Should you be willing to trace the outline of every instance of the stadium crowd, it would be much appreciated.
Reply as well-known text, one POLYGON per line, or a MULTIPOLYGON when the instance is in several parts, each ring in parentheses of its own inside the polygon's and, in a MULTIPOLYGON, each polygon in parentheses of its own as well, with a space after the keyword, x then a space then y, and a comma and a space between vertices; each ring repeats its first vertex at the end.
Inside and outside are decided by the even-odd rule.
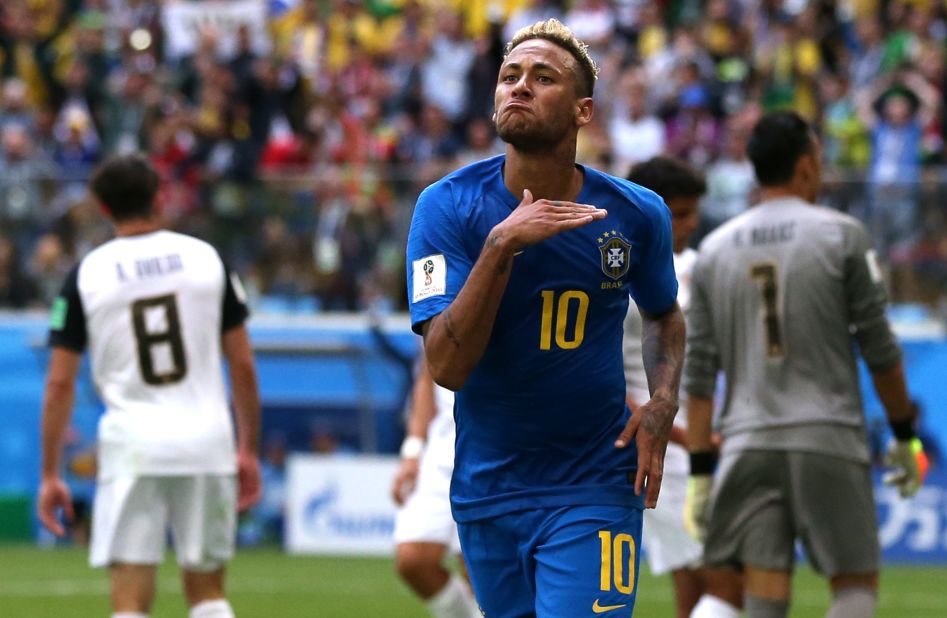
POLYGON ((260 11, 217 15, 221 3, 207 3, 205 13, 188 22, 198 4, 181 0, 5 0, 0 7, 0 307, 43 307, 50 303, 72 263, 111 234, 84 187, 91 169, 108 154, 143 149, 162 173, 160 207, 169 227, 212 241, 243 276, 258 308, 309 310, 404 309, 403 245, 417 191, 452 169, 500 150, 491 123, 495 78, 506 42, 518 27, 542 17, 559 17, 587 42, 602 70, 596 89, 596 120, 580 134, 579 160, 623 176, 633 164, 663 152, 685 159, 705 172, 708 184, 700 236, 753 203, 753 170, 743 151, 749 131, 764 110, 793 108, 815 124, 821 134, 828 177, 825 202, 866 219, 891 270, 895 298, 938 302, 947 288, 947 179, 944 112, 947 15, 943 4, 925 0, 676 0, 649 2, 638 0, 241 0, 232 4, 260 11))

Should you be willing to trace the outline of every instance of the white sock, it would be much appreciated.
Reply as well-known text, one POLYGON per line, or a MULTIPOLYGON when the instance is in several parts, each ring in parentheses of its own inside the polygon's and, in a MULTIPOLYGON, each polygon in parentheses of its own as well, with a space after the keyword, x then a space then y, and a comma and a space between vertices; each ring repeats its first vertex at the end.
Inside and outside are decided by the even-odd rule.
POLYGON ((112 618, 149 618, 149 615, 145 613, 133 612, 116 612, 112 614, 112 618))
POLYGON ((452 574, 444 587, 427 602, 427 606, 433 618, 481 618, 482 615, 467 582, 460 575, 452 574))
POLYGON ((234 614, 231 607, 226 599, 217 599, 199 603, 190 608, 189 614, 189 618, 234 618, 234 614))
POLYGON ((736 607, 717 597, 707 594, 703 594, 699 601, 690 614, 690 618, 739 618, 740 614, 740 610, 736 607))
POLYGON ((833 603, 826 618, 869 618, 874 615, 877 602, 877 593, 873 588, 867 586, 863 587, 847 587, 837 592, 834 596, 833 603))

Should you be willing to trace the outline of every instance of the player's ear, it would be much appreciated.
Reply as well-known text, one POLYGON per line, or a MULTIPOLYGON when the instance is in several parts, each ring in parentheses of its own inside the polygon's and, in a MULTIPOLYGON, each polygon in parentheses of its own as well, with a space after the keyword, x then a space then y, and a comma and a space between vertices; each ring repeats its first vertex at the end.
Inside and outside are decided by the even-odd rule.
POLYGON ((594 103, 592 97, 584 97, 577 100, 575 110, 576 110, 575 119, 576 124, 579 128, 591 122, 594 112, 594 103))
POLYGON ((815 164, 814 156, 810 153, 806 153, 799 157, 796 163, 794 172, 797 179, 807 182, 811 179, 815 172, 814 168, 815 164))

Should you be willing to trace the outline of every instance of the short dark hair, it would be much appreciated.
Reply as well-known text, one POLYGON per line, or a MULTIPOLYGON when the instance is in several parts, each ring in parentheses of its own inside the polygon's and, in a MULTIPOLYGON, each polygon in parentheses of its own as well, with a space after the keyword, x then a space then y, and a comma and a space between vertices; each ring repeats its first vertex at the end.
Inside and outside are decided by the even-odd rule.
POLYGON ((648 160, 634 165, 627 176, 628 180, 654 191, 666 201, 682 197, 700 197, 707 191, 707 185, 703 175, 683 160, 667 156, 656 156, 648 160))
POLYGON ((813 153, 813 131, 808 122, 795 112, 789 111, 780 111, 767 114, 760 119, 754 128, 747 144, 747 154, 753 165, 758 182, 763 186, 773 186, 785 184, 792 179, 797 161, 804 155, 813 153))
POLYGON ((90 181, 91 191, 104 206, 115 221, 123 221, 131 219, 146 218, 151 215, 159 185, 159 175, 145 156, 137 153, 110 157, 96 169, 90 181))

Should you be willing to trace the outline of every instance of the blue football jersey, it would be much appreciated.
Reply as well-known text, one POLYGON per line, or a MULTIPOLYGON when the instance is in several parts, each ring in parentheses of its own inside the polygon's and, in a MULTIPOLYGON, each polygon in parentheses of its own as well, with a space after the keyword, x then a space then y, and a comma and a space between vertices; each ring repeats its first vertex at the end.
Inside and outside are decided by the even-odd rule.
MULTIPOLYGON (((633 485, 637 456, 634 448, 618 450, 612 446, 628 419, 622 357, 623 323, 630 293, 642 309, 660 314, 674 305, 678 288, 673 266, 670 212, 660 197, 648 189, 582 166, 584 185, 576 201, 609 210, 606 218, 527 247, 514 258, 512 272, 484 355, 456 397, 455 410, 457 433, 451 500, 456 520, 471 521, 529 508, 575 505, 642 505, 642 498, 634 496, 633 485)), ((418 198, 407 245, 408 292, 413 329, 418 333, 423 322, 445 310, 461 290, 491 229, 510 214, 521 201, 503 185, 504 156, 500 155, 457 170, 424 190, 418 198)))

